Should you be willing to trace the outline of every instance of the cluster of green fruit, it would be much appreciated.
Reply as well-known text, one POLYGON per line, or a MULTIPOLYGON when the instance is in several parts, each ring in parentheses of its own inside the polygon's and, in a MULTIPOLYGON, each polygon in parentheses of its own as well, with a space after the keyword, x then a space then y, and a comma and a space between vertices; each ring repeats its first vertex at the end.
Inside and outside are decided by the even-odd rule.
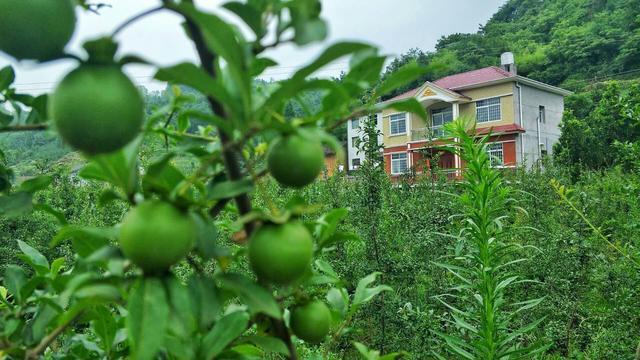
MULTIPOLYGON (((89 156, 114 152, 138 137, 143 123, 143 100, 136 87, 113 59, 115 47, 109 56, 90 54, 89 59, 65 76, 52 95, 49 106, 52 118, 59 135, 73 148, 89 156)), ((148 199, 129 211, 122 222, 119 243, 124 254, 147 274, 160 274, 185 257, 192 248, 198 235, 197 224, 189 214, 166 202, 148 199)), ((64 56, 64 49, 74 33, 76 21, 74 3, 70 0, 0 0, 0 50, 19 60, 49 61, 64 56)), ((252 268, 260 280, 281 286, 293 285, 310 270, 313 253, 313 239, 308 229, 298 220, 283 224, 267 224, 258 229, 249 240, 249 257, 252 268)), ((299 188, 309 184, 317 178, 324 165, 323 147, 320 141, 291 133, 273 142, 268 155, 268 167, 273 177, 284 186, 299 188)), ((298 337, 309 342, 319 342, 330 331, 331 313, 323 302, 315 300, 296 307, 291 312, 291 328, 298 337)))

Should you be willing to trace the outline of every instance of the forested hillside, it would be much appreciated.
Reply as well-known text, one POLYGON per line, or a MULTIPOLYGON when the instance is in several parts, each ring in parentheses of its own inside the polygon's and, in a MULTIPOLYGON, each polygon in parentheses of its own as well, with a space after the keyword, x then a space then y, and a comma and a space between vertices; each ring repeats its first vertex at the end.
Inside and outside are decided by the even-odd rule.
POLYGON ((508 0, 477 33, 444 35, 437 43, 435 53, 413 48, 394 61, 388 68, 388 73, 395 71, 402 65, 414 59, 423 64, 437 61, 448 65, 440 71, 432 73, 396 92, 399 93, 425 80, 432 80, 448 74, 499 64, 499 57, 502 52, 510 51, 514 53, 520 74, 541 81, 573 90, 580 90, 591 83, 616 78, 633 78, 640 75, 640 0, 508 0))

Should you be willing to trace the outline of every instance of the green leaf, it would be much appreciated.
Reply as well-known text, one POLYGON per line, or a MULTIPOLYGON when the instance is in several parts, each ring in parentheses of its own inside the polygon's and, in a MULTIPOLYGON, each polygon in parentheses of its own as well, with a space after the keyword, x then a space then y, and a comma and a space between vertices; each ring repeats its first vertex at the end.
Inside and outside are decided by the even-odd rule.
POLYGON ((410 62, 391 74, 376 90, 376 96, 383 96, 423 76, 429 72, 429 68, 418 64, 417 62, 410 62))
POLYGON ((325 241, 331 237, 335 232, 339 223, 347 217, 349 213, 348 209, 342 208, 334 209, 323 215, 317 220, 317 224, 315 230, 315 234, 319 242, 321 243, 325 241))
POLYGON ((296 1, 288 2, 288 6, 291 18, 291 22, 295 31, 294 38, 294 42, 298 45, 304 45, 316 41, 320 41, 325 39, 327 35, 327 24, 321 19, 319 17, 321 9, 321 4, 319 0, 307 0, 305 1, 296 1))
POLYGON ((230 96, 224 87, 219 84, 219 82, 214 79, 201 68, 192 63, 182 63, 173 66, 159 69, 155 76, 156 79, 173 83, 186 85, 201 92, 206 95, 214 98, 225 104, 230 104, 230 96))
POLYGON ((122 189, 127 194, 133 194, 138 186, 138 175, 137 158, 138 148, 141 142, 141 138, 138 138, 124 148, 114 153, 96 156, 92 158, 90 163, 88 164, 80 171, 79 176, 83 178, 107 182, 122 189))
POLYGON ((228 314, 223 317, 216 323, 212 329, 203 339, 203 348, 205 356, 204 359, 213 359, 223 351, 230 343, 247 330, 247 327, 249 319, 249 314, 239 311, 228 314))
POLYGON ((33 124, 44 123, 48 118, 48 95, 45 94, 37 96, 30 101, 31 110, 27 119, 25 122, 28 124, 33 124))
POLYGON ((21 289, 25 285, 27 281, 25 272, 23 268, 16 265, 10 264, 6 266, 4 273, 4 284, 10 294, 12 294, 18 303, 22 303, 21 289))
POLYGON ((218 245, 218 230, 216 226, 213 222, 204 220, 201 216, 194 215, 194 219, 198 225, 199 230, 196 242, 196 247, 205 259, 212 259, 223 255, 227 255, 225 250, 218 245))
POLYGON ((112 314, 110 310, 104 306, 97 306, 91 311, 90 316, 92 319, 90 323, 93 331, 98 337, 102 343, 102 347, 107 354, 110 354, 115 338, 117 329, 117 325, 114 314, 112 314))
POLYGON ((197 331, 199 324, 197 316, 197 305, 195 299, 190 298, 189 288, 183 284, 176 278, 170 278, 167 283, 167 287, 169 294, 169 298, 171 306, 171 312, 172 316, 175 320, 171 327, 170 331, 183 339, 190 339, 191 335, 197 331))
POLYGON ((333 45, 328 48, 317 58, 310 64, 302 68, 295 73, 290 81, 298 82, 305 79, 310 75, 324 66, 340 58, 350 54, 370 48, 372 47, 368 44, 353 42, 341 42, 333 45))
POLYGON ((269 353, 277 353, 286 356, 291 355, 287 346, 281 339, 273 337, 265 336, 260 336, 254 335, 252 336, 248 336, 243 338, 243 340, 250 342, 261 348, 264 352, 269 353))
POLYGON ((77 290, 73 295, 78 299, 85 300, 89 300, 92 302, 113 302, 117 301, 120 297, 120 293, 117 287, 113 285, 109 284, 92 284, 90 285, 84 286, 77 290))
POLYGON ((154 162, 148 167, 143 179, 143 186, 145 191, 151 191, 166 195, 167 196, 172 193, 175 188, 185 179, 185 176, 174 166, 170 162, 174 154, 169 154, 154 162))
POLYGON ((413 98, 399 100, 398 101, 384 102, 376 105, 376 111, 380 111, 386 109, 393 109, 400 112, 408 112, 416 115, 422 119, 426 121, 428 115, 424 107, 420 103, 417 99, 413 98))
POLYGON ((229 273, 227 274, 222 274, 218 276, 222 287, 235 293, 249 308, 252 314, 263 313, 279 320, 282 316, 280 308, 271 294, 266 290, 243 275, 229 273))
POLYGON ((9 125, 14 119, 14 115, 6 112, 1 108, 0 109, 0 127, 3 127, 9 125))
POLYGON ((127 308, 129 314, 127 318, 127 328, 132 349, 132 359, 140 360, 153 359, 163 345, 169 317, 170 311, 164 287, 160 280, 152 278, 148 278, 139 280, 132 289, 127 308))
POLYGON ((13 69, 10 65, 9 65, 1 69, 0 70, 0 92, 4 91, 5 90, 14 82, 15 78, 15 73, 13 69))
POLYGON ((0 196, 0 216, 3 216, 7 218, 13 218, 21 215, 31 211, 32 209, 32 194, 24 192, 17 192, 4 196, 0 196))
POLYGON ((314 42, 323 40, 327 37, 328 31, 327 25, 325 21, 321 19, 313 19, 313 20, 297 22, 296 21, 297 27, 295 34, 294 41, 297 45, 305 45, 314 42))
POLYGON ((45 336, 50 325, 59 313, 57 309, 52 306, 48 303, 44 302, 39 305, 35 314, 35 318, 32 320, 31 327, 31 338, 37 342, 45 336))
POLYGON ((208 200, 217 200, 224 199, 233 198, 238 196, 249 192, 253 190, 253 183, 251 179, 244 179, 237 181, 226 181, 222 182, 214 183, 210 186, 208 200))
MULTIPOLYGON (((243 46, 244 42, 239 31, 237 31, 234 27, 213 14, 199 11, 191 4, 187 2, 183 2, 177 6, 182 12, 199 26, 203 34, 206 45, 212 52, 224 59, 230 71, 230 76, 234 83, 236 89, 239 90, 243 99, 248 100, 250 93, 250 81, 247 72, 243 46)), ((233 105, 232 102, 225 102, 226 105, 233 105)))
POLYGON ((21 183, 17 190, 18 191, 33 193, 43 189, 47 187, 52 183, 53 179, 51 176, 39 176, 34 178, 27 180, 21 183))
POLYGON ((266 33, 266 29, 263 25, 262 16, 261 12, 257 9, 250 3, 243 3, 235 1, 226 3, 222 6, 235 14, 245 22, 254 33, 256 35, 257 39, 261 39, 266 33))
POLYGON ((363 278, 359 281, 354 295, 353 302, 353 307, 357 307, 372 300, 376 296, 384 291, 392 291, 391 287, 384 285, 380 285, 373 287, 369 287, 372 283, 376 281, 377 276, 382 274, 378 272, 374 272, 363 278))
POLYGON ((61 242, 70 239, 77 254, 82 257, 87 257, 92 254, 97 250, 106 246, 117 238, 117 230, 114 228, 101 228, 72 225, 66 225, 61 228, 51 241, 50 246, 55 246, 61 242))
POLYGON ((199 326, 201 330, 208 329, 212 323, 216 320, 220 313, 222 308, 222 300, 220 299, 219 290, 212 279, 204 277, 192 277, 190 280, 188 285, 190 294, 190 298, 193 302, 192 306, 197 312, 197 318, 199 321, 199 326))
POLYGON ((18 239, 18 245, 24 256, 20 256, 23 260, 33 267, 36 272, 41 275, 45 275, 49 272, 50 268, 48 260, 38 251, 24 242, 18 239))
POLYGON ((51 215, 54 216, 60 225, 64 225, 68 224, 64 214, 62 212, 55 209, 49 205, 47 204, 41 203, 37 203, 32 205, 34 210, 43 212, 51 215))
POLYGON ((60 272, 64 266, 66 261, 65 258, 56 258, 51 264, 50 271, 50 275, 55 279, 60 272))
POLYGON ((331 288, 328 292, 326 296, 327 301, 331 308, 340 315, 340 320, 344 320, 349 306, 349 296, 345 288, 331 288))

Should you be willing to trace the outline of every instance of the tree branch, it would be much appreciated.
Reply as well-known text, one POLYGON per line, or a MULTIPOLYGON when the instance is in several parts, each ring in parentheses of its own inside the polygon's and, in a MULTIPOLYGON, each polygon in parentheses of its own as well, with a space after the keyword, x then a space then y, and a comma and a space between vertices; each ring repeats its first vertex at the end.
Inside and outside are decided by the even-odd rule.
POLYGON ((27 351, 24 358, 28 360, 33 359, 37 359, 61 333, 65 331, 70 325, 83 315, 84 311, 79 311, 77 314, 69 319, 64 323, 60 325, 56 328, 48 335, 42 339, 40 343, 35 347, 27 351))
POLYGON ((160 11, 164 9, 164 4, 163 6, 159 6, 145 11, 129 19, 116 28, 112 33, 111 37, 113 38, 116 36, 123 30, 128 26, 140 19, 156 12, 160 11))
MULTIPOLYGON (((186 26, 194 43, 203 69, 213 78, 217 77, 215 65, 216 55, 206 47, 203 35, 200 29, 189 17, 182 14, 185 18, 186 22, 186 26)), ((240 164, 240 155, 233 146, 228 146, 232 141, 225 132, 220 129, 219 134, 223 149, 222 155, 228 174, 229 180, 234 181, 241 180, 243 176, 240 164)), ((271 321, 273 327, 276 331, 279 338, 286 344, 290 352, 289 360, 297 360, 298 358, 295 346, 291 341, 291 337, 286 326, 282 320, 272 318, 271 321)), ((235 200, 240 214, 244 215, 250 212, 252 208, 250 200, 247 194, 243 194, 236 197, 235 200)), ((228 115, 225 110, 223 104, 209 96, 208 101, 213 113, 223 119, 228 119, 228 115)), ((247 222, 243 225, 247 236, 251 235, 255 228, 255 222, 247 222)))
POLYGON ((0 133, 3 132, 12 132, 33 131, 41 131, 49 129, 47 124, 30 124, 28 125, 19 125, 4 127, 0 128, 0 133))

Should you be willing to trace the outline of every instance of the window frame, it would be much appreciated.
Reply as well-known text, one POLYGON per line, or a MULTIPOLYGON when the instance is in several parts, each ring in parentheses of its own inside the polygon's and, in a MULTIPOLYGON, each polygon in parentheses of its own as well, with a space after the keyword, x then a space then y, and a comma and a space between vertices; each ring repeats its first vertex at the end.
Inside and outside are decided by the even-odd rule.
POLYGON ((500 121, 502 120, 501 97, 494 97, 475 101, 476 109, 476 123, 484 123, 500 121), (493 119, 490 117, 491 113, 491 109, 497 107, 498 111, 498 119, 493 119), (487 116, 487 120, 480 121, 479 112, 486 109, 487 116), (498 102, 493 103, 489 103, 485 105, 478 105, 484 102, 497 101, 498 102))
POLYGON ((355 149, 357 149, 356 142, 361 138, 358 136, 352 136, 351 139, 351 147, 355 149))
POLYGON ((487 153, 489 157, 489 163, 490 167, 495 168, 500 168, 504 167, 504 143, 502 142, 487 143, 487 153), (501 159, 499 164, 494 163, 497 159, 501 159), (499 145, 500 149, 494 149, 493 147, 499 145), (496 152, 500 154, 500 156, 495 156, 496 152))
POLYGON ((431 132, 432 138, 442 137, 444 134, 442 130, 445 124, 453 122, 453 107, 444 107, 446 108, 432 109, 431 112, 431 132), (441 116, 442 122, 440 125, 434 125, 434 121, 436 116, 441 116), (451 120, 445 122, 445 115, 448 115, 450 112, 451 120), (436 137, 436 131, 438 131, 442 134, 436 137))
POLYGON ((351 168, 354 170, 358 170, 361 165, 362 162, 360 158, 352 158, 351 161, 351 168), (358 165, 354 164, 354 160, 355 162, 357 159, 358 165))
POLYGON ((538 112, 538 122, 542 124, 546 124, 546 110, 545 106, 541 105, 539 105, 538 112))
POLYGON ((407 124, 408 116, 406 112, 402 112, 404 113, 397 113, 391 114, 387 117, 389 117, 389 136, 399 136, 406 135, 407 133, 407 124), (401 120, 399 119, 393 119, 394 116, 403 116, 404 124, 404 132, 400 132, 396 133, 393 132, 393 123, 396 122, 401 122, 401 120))
POLYGON ((405 174, 408 172, 409 168, 409 164, 408 159, 409 161, 408 153, 406 152, 400 152, 396 153, 391 153, 390 156, 390 169, 391 175, 400 175, 405 174), (398 162, 399 161, 404 161, 405 165, 404 166, 404 171, 398 172, 394 171, 394 162, 398 162), (401 156, 404 155, 404 159, 394 159, 394 156, 401 156))

